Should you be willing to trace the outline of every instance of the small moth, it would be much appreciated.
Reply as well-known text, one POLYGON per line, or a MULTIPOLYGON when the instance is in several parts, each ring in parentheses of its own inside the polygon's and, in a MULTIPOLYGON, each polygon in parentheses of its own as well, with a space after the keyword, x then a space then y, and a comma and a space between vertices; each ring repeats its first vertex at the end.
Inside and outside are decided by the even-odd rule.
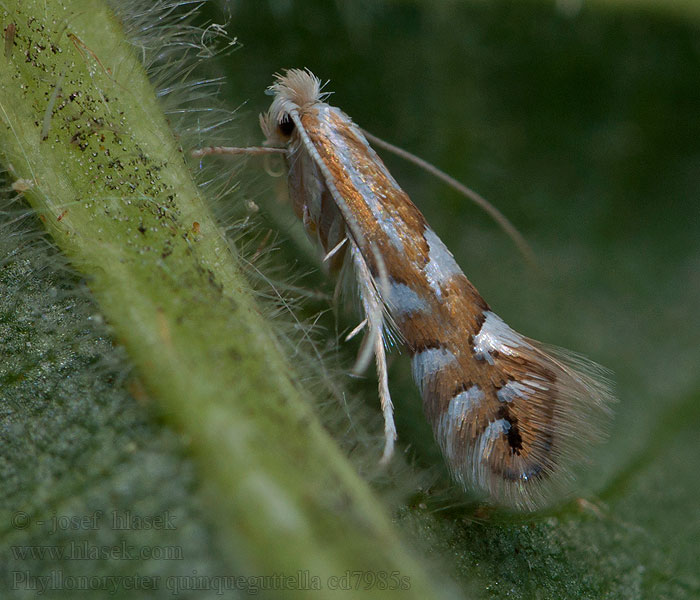
POLYGON ((210 147, 194 151, 193 155, 281 152, 287 161, 289 194, 295 211, 310 235, 318 239, 328 261, 337 267, 346 259, 353 264, 368 332, 356 366, 365 367, 374 354, 379 380, 379 394, 385 421, 384 462, 390 458, 396 436, 388 381, 384 340, 388 333, 396 334, 411 357, 413 378, 422 396, 424 411, 453 477, 466 488, 483 492, 492 502, 524 510, 534 510, 547 504, 569 484, 571 465, 583 457, 586 444, 598 440, 613 399, 601 368, 582 357, 546 346, 514 331, 492 310, 464 274, 455 259, 371 147, 364 132, 341 110, 326 103, 320 80, 309 71, 295 69, 278 76, 268 92, 274 96, 270 109, 259 118, 266 140, 265 148, 237 148, 210 147))

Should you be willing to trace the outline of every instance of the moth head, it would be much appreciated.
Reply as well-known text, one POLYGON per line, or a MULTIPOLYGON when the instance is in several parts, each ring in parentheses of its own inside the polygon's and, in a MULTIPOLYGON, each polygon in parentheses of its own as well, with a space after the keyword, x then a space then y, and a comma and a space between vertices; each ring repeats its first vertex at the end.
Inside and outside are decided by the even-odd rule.
POLYGON ((268 111, 260 116, 261 127, 266 138, 266 144, 273 146, 284 146, 290 142, 296 129, 296 125, 292 117, 292 113, 298 113, 308 107, 324 100, 327 94, 322 92, 323 83, 310 70, 291 69, 282 74, 276 74, 274 83, 267 89, 266 93, 273 96, 273 101, 268 111))

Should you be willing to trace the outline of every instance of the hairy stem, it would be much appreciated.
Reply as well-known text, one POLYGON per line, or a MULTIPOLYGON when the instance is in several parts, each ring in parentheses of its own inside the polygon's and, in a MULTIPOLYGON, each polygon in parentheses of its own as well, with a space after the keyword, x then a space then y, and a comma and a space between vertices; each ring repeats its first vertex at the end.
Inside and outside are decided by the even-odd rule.
POLYGON ((319 424, 237 267, 237 261, 196 189, 142 67, 109 9, 95 0, 5 0, 0 11, 5 40, 0 76, 3 92, 0 102, 0 150, 3 162, 61 250, 85 276, 117 340, 126 347, 147 388, 169 418, 191 442, 203 479, 211 482, 218 495, 216 520, 244 566, 259 573, 308 571, 322 579, 350 571, 397 571, 410 578, 410 590, 396 590, 404 597, 433 597, 427 577, 403 547, 383 510, 319 424))

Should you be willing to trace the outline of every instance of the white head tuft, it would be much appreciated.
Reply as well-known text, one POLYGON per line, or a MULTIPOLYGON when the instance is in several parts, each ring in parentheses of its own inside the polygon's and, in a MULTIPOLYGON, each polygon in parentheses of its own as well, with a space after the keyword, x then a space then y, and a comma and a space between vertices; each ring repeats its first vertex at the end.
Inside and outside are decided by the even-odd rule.
POLYGON ((297 106, 313 103, 320 101, 325 94, 321 93, 322 85, 320 80, 309 69, 288 69, 284 75, 278 74, 275 75, 275 81, 269 89, 269 93, 274 94, 276 98, 290 102, 297 106))

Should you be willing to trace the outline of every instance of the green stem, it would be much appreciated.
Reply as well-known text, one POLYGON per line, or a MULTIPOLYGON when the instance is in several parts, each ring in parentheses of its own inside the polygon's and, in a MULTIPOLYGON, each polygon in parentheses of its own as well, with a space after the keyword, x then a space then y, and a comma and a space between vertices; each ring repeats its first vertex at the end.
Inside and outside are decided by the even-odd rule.
POLYGON ((255 573, 292 573, 301 568, 322 579, 350 571, 397 571, 410 578, 410 591, 400 591, 403 597, 431 597, 434 593, 424 572, 402 547, 387 515, 320 425, 240 273, 237 262, 197 190, 143 70, 124 37, 120 25, 106 7, 95 0, 18 0, 2 3, 2 28, 6 33, 5 55, 0 62, 0 80, 2 84, 0 149, 3 160, 57 244, 85 276, 117 338, 126 347, 150 393, 158 400, 165 414, 183 431, 199 461, 201 477, 214 483, 218 496, 216 518, 223 535, 234 544, 236 555, 255 573))

